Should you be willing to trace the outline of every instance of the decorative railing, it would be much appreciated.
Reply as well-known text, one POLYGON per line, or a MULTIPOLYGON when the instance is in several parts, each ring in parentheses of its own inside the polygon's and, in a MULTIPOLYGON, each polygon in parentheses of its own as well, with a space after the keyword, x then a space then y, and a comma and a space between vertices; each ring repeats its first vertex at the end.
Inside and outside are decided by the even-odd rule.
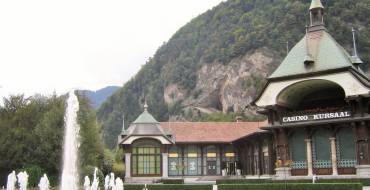
POLYGON ((356 166, 357 161, 355 160, 338 160, 337 163, 338 167, 341 168, 352 168, 356 166))
POLYGON ((305 161, 293 161, 292 166, 291 165, 292 169, 307 169, 307 162, 305 161))
POLYGON ((330 160, 317 160, 313 161, 313 167, 316 168, 331 168, 332 166, 332 164, 330 160))

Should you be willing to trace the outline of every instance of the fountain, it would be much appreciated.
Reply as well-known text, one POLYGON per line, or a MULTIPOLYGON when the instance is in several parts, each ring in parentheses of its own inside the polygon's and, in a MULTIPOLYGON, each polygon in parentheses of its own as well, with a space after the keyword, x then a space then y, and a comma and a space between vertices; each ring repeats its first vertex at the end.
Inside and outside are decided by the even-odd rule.
POLYGON ((98 169, 96 168, 95 167, 94 174, 94 178, 90 189, 93 190, 98 190, 99 184, 99 178, 97 177, 97 173, 98 169))
POLYGON ((65 124, 65 132, 63 150, 64 150, 63 155, 63 165, 61 185, 61 190, 78 190, 78 178, 77 161, 78 157, 77 154, 79 143, 78 135, 79 133, 79 126, 77 122, 77 113, 79 109, 79 104, 77 96, 74 93, 74 91, 70 91, 67 103, 67 107, 64 118, 65 124))
POLYGON ((115 183, 115 190, 123 190, 123 182, 118 176, 115 181, 116 185, 115 183))
POLYGON ((98 190, 99 186, 99 178, 97 177, 97 173, 98 169, 96 168, 95 167, 93 178, 93 182, 92 182, 90 187, 90 178, 87 176, 85 176, 84 189, 85 190, 98 190))
POLYGON ((14 171, 8 175, 7 179, 7 183, 6 190, 15 190, 16 180, 17 182, 15 171, 14 171))
POLYGON ((106 190, 108 190, 109 186, 109 182, 110 178, 109 175, 106 175, 105 179, 104 188, 106 190))
POLYGON ((84 190, 90 190, 90 180, 88 176, 85 176, 84 182, 84 186, 83 184, 84 187, 84 190))
POLYGON ((45 173, 42 178, 40 180, 39 185, 38 183, 39 190, 49 190, 50 184, 48 179, 45 173))
POLYGON ((124 190, 123 183, 122 179, 118 177, 115 180, 114 173, 111 173, 110 176, 108 174, 105 178, 105 182, 104 189, 107 190, 124 190))
POLYGON ((20 190, 27 190, 28 181, 28 177, 29 177, 27 173, 28 172, 21 172, 17 174, 19 189, 20 190))
POLYGON ((110 173, 109 187, 112 189, 115 188, 115 178, 114 173, 110 173))

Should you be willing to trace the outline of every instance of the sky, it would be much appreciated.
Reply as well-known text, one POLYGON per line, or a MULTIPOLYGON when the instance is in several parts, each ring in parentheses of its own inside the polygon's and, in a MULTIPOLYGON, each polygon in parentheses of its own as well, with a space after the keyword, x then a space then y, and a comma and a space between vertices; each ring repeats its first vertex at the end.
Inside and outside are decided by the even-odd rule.
POLYGON ((141 67, 148 59, 154 55, 155 51, 181 27, 200 14, 217 5, 223 0, 92 0, 65 0, 61 1, 51 0, 12 0, 8 1, 0 1, 0 97, 5 97, 11 94, 21 94, 32 95, 36 93, 45 94, 50 94, 54 92, 61 94, 73 89, 85 89, 96 90, 111 85, 121 86, 138 72, 141 67))

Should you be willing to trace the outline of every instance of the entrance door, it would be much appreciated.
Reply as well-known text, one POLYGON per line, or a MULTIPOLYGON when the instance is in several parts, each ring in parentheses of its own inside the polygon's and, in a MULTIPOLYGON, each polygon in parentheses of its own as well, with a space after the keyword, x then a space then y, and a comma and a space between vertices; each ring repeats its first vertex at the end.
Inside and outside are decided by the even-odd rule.
POLYGON ((216 165, 216 161, 207 161, 207 175, 215 175, 217 174, 216 165))
POLYGON ((236 162, 227 162, 227 174, 230 175, 236 175, 236 162))

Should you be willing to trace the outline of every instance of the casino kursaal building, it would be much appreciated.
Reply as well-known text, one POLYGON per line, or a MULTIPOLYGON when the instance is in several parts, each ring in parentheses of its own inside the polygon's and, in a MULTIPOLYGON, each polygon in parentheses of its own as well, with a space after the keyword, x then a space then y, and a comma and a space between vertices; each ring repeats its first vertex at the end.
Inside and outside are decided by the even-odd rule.
POLYGON ((277 175, 309 176, 314 175, 349 175, 370 176, 369 138, 370 114, 369 96, 370 82, 368 78, 359 67, 362 62, 357 55, 355 37, 353 32, 354 44, 354 50, 353 55, 348 54, 333 38, 326 30, 324 22, 324 8, 320 0, 313 0, 309 11, 310 21, 306 34, 303 38, 289 53, 278 68, 268 77, 268 81, 259 97, 253 103, 260 108, 260 112, 268 116, 268 125, 262 128, 272 132, 276 151, 277 166, 276 171, 277 175), (291 166, 286 168, 283 166, 291 166))
POLYGON ((126 182, 142 179, 148 179, 186 176, 190 177, 215 176, 263 176, 283 179, 308 178, 314 175, 320 175, 330 178, 341 178, 368 177, 370 173, 370 155, 369 136, 370 114, 370 81, 359 67, 362 62, 357 55, 355 44, 353 55, 348 54, 333 38, 325 29, 324 18, 324 8, 320 0, 313 0, 309 11, 310 21, 306 34, 300 42, 294 46, 278 68, 268 77, 268 81, 260 95, 252 104, 258 107, 260 112, 268 117, 268 122, 232 122, 228 123, 174 122, 158 122, 148 111, 148 106, 144 105, 144 111, 119 137, 119 145, 125 150, 126 182))

